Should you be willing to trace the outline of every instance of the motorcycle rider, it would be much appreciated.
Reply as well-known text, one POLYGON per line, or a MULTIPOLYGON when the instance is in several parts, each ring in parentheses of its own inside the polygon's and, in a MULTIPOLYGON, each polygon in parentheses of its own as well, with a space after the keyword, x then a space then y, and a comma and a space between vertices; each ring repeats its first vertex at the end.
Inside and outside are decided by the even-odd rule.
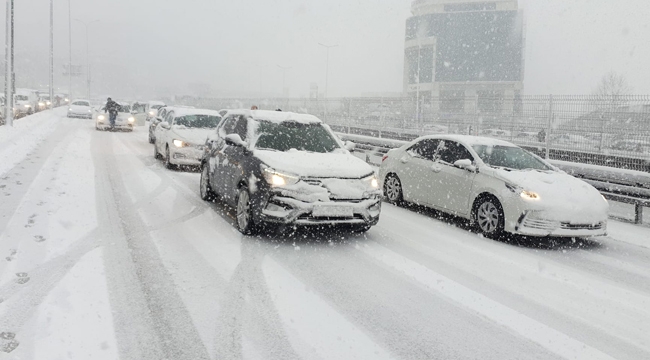
POLYGON ((115 122, 118 115, 119 104, 118 103, 114 101, 109 97, 106 104, 104 108, 105 109, 105 113, 108 112, 109 116, 110 126, 111 124, 111 130, 113 130, 115 126, 115 122))

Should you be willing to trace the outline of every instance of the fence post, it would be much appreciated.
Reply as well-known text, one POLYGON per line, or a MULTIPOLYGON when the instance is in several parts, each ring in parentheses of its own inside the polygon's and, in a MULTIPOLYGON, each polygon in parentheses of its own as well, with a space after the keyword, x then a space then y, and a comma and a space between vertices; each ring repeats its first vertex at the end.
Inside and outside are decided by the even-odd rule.
POLYGON ((549 151, 551 132, 552 128, 553 112, 553 94, 549 95, 549 104, 548 119, 546 135, 545 139, 546 147, 545 152, 545 156, 546 160, 548 160, 550 151, 549 151))

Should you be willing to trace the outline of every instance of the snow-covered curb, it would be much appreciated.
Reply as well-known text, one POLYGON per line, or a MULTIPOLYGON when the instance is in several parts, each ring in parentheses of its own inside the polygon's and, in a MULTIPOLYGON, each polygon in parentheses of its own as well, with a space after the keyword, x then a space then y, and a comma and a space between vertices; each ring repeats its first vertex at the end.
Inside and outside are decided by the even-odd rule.
POLYGON ((33 149, 53 132, 59 122, 60 118, 57 113, 64 110, 57 109, 53 111, 46 111, 36 114, 14 121, 14 127, 0 126, 0 177, 8 171, 25 159, 25 158, 33 149))

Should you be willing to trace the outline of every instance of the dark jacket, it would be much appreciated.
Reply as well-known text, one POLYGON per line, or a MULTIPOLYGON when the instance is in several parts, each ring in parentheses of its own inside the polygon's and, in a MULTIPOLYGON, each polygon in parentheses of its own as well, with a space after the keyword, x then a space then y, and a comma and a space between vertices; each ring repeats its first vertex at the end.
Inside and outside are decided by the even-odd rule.
POLYGON ((109 101, 108 100, 105 106, 105 112, 112 113, 118 113, 118 112, 120 105, 116 102, 112 100, 109 101))

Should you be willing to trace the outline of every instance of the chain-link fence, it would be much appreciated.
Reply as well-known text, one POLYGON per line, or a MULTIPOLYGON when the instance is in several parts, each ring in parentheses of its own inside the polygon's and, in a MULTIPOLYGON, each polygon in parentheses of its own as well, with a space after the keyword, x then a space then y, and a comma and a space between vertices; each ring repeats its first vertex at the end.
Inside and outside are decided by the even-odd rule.
POLYGON ((549 96, 489 97, 483 96, 467 97, 461 91, 439 98, 420 97, 419 103, 414 97, 386 98, 346 98, 322 100, 269 98, 265 99, 207 99, 185 98, 177 99, 177 103, 214 109, 249 108, 254 105, 262 109, 293 111, 313 114, 339 130, 364 135, 409 139, 428 134, 466 134, 494 137, 515 143, 548 158, 649 171, 650 161, 650 96, 549 96))

